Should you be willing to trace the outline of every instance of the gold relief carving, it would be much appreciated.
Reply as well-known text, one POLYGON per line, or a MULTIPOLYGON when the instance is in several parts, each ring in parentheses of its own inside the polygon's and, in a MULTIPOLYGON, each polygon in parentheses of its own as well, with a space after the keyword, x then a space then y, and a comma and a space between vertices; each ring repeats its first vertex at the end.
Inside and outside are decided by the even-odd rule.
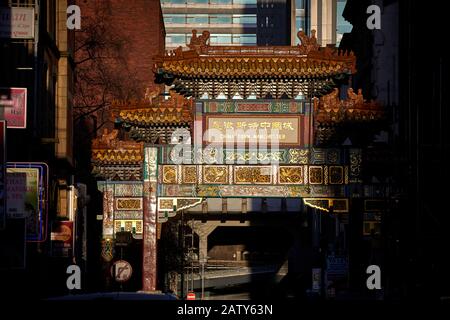
POLYGON ((235 166, 235 184, 272 184, 272 168, 267 166, 251 166, 253 167, 245 166, 235 166))
POLYGON ((292 166, 287 166, 285 167, 280 167, 279 170, 279 183, 282 184, 302 184, 303 182, 303 168, 299 166, 298 167, 292 166))
POLYGON ((278 162, 283 162, 283 157, 284 151, 268 152, 255 152, 257 151, 250 152, 246 151, 244 152, 226 152, 226 161, 229 162, 229 161, 241 163, 245 163, 250 161, 254 161, 266 163, 273 161, 278 162))
POLYGON ((332 184, 343 184, 344 180, 344 172, 343 167, 339 166, 330 166, 329 169, 329 183, 332 184))
POLYGON ((116 209, 119 210, 125 210, 123 211, 130 210, 142 210, 143 206, 142 199, 140 198, 116 198, 116 209))
POLYGON ((177 184, 177 167, 175 166, 171 166, 167 165, 163 167, 163 183, 168 184, 177 184))
POLYGON ((137 221, 136 224, 136 233, 138 233, 139 234, 143 232, 142 223, 142 221, 137 221))
POLYGON ((173 199, 159 199, 159 209, 162 210, 173 210, 173 199))
POLYGON ((195 166, 183 166, 182 169, 183 183, 186 184, 195 184, 198 182, 197 179, 197 167, 195 166))
POLYGON ((294 164, 308 164, 308 158, 309 152, 308 150, 300 149, 290 149, 289 152, 289 163, 294 164))
POLYGON ((323 168, 319 166, 313 166, 309 167, 309 180, 310 184, 322 184, 323 182, 323 168))
POLYGON ((203 183, 208 184, 227 184, 228 182, 228 167, 226 166, 203 166, 203 183))
POLYGON ((115 232, 121 232, 123 227, 123 231, 129 232, 133 232, 133 228, 135 228, 134 230, 136 234, 142 234, 143 232, 143 224, 142 220, 116 220, 115 223, 115 232))
POLYGON ((119 220, 117 221, 115 221, 115 232, 120 232, 121 230, 121 221, 119 220))

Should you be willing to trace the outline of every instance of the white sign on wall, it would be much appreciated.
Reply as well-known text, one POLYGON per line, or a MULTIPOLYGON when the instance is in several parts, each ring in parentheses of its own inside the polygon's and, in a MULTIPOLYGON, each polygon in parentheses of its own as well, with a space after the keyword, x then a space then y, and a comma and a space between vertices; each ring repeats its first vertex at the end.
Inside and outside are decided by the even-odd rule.
POLYGON ((0 38, 23 39, 34 39, 34 25, 35 21, 34 8, 14 7, 0 7, 0 38))

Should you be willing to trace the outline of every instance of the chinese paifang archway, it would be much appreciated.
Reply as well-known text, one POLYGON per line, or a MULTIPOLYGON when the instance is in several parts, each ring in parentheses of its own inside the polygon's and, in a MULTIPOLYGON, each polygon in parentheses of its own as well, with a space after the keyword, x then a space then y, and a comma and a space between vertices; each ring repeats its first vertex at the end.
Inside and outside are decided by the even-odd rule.
MULTIPOLYGON (((224 214, 236 210, 241 214, 249 213, 252 199, 281 199, 284 210, 287 201, 296 200, 317 210, 345 215, 349 213, 354 190, 362 188, 361 172, 362 154, 358 148, 329 147, 340 128, 347 126, 373 123, 382 118, 382 109, 377 103, 365 101, 360 91, 356 93, 351 89, 338 90, 348 84, 355 71, 355 56, 350 52, 341 52, 333 47, 319 47, 315 37, 299 32, 301 45, 268 47, 247 46, 237 47, 208 45, 209 33, 205 30, 199 37, 195 31, 187 48, 178 48, 155 58, 156 83, 171 86, 170 97, 166 99, 158 92, 149 92, 144 101, 115 102, 111 113, 117 129, 105 133, 93 142, 92 152, 93 172, 100 180, 98 186, 103 195, 103 259, 108 262, 114 259, 113 245, 116 233, 122 230, 131 231, 134 237, 143 240, 143 291, 156 290, 157 240, 158 226, 182 211, 196 212, 201 215, 219 211, 224 214), (222 150, 203 148, 211 142, 204 132, 209 128, 221 132, 231 128, 277 129, 280 148, 276 150, 240 150, 226 147, 222 150), (183 140, 194 149, 181 165, 175 158, 174 132, 189 132, 189 137, 183 140), (208 158, 205 152, 215 151, 215 163, 208 158)), ((205 226, 198 231, 200 260, 207 260, 207 236, 215 226, 205 226)))

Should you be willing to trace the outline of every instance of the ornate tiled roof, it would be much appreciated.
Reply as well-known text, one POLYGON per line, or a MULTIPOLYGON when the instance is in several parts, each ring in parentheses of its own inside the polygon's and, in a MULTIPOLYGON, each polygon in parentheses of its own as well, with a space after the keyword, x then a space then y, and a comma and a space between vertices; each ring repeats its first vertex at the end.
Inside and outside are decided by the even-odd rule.
POLYGON ((378 120, 384 116, 384 109, 382 105, 373 101, 365 101, 360 88, 357 94, 350 87, 347 92, 347 100, 339 100, 339 89, 335 88, 333 92, 320 98, 318 103, 315 121, 317 125, 330 124, 335 125, 345 121, 353 121, 360 122, 378 120))
POLYGON ((109 132, 105 129, 101 137, 100 137, 92 141, 92 160, 94 164, 141 164, 143 160, 143 152, 144 144, 131 141, 123 141, 118 139, 118 135, 119 131, 116 129, 109 132))
POLYGON ((192 121, 192 101, 181 96, 172 91, 170 93, 171 97, 167 100, 161 100, 159 91, 155 91, 147 94, 147 99, 142 101, 130 100, 132 101, 117 101, 113 102, 112 115, 114 121, 130 125, 149 127, 181 126, 183 127, 187 125, 189 126, 192 121))
POLYGON ((94 175, 103 179, 122 180, 140 180, 142 177, 142 164, 144 160, 144 144, 131 141, 123 141, 118 139, 119 131, 116 129, 109 132, 106 128, 101 137, 94 139, 92 143, 92 162, 93 168, 92 172, 94 175))
POLYGON ((172 78, 281 78, 298 78, 327 77, 342 74, 355 74, 355 57, 352 52, 343 52, 331 47, 319 47, 316 40, 314 30, 311 37, 306 36, 301 30, 298 35, 302 42, 297 46, 267 46, 263 47, 253 46, 211 46, 207 44, 210 32, 204 31, 201 36, 197 36, 194 29, 188 51, 184 51, 181 47, 175 50, 167 52, 164 56, 155 56, 155 71, 160 83, 166 82, 172 78))

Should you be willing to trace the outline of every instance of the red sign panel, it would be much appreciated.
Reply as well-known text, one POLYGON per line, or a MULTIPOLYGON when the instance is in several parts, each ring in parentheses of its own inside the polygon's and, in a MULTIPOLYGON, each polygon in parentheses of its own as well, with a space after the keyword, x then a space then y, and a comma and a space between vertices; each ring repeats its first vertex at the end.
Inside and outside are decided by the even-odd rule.
POLYGON ((3 114, 3 118, 7 121, 7 127, 11 129, 25 129, 27 124, 27 88, 0 88, 0 110, 3 114))
POLYGON ((73 232, 74 230, 73 221, 59 221, 54 223, 53 228, 51 233, 52 249, 52 253, 54 256, 65 257, 70 257, 73 250, 73 232))

